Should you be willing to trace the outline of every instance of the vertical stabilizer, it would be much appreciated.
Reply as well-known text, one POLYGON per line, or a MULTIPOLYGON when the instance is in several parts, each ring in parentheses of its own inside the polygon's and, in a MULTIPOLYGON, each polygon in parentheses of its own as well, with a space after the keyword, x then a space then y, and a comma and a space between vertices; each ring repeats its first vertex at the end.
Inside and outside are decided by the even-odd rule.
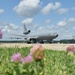
POLYGON ((24 31, 27 31, 26 25, 24 23, 24 31))

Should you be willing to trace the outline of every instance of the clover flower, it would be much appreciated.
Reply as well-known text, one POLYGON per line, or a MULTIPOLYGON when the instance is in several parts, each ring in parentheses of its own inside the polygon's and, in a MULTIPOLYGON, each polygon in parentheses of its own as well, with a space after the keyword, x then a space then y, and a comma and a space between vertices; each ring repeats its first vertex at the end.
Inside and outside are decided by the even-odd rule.
POLYGON ((11 60, 13 62, 21 62, 21 58, 22 58, 20 53, 16 53, 12 55, 11 60))
POLYGON ((75 48, 74 45, 69 45, 71 46, 68 46, 66 50, 68 51, 66 52, 75 52, 75 48))
POLYGON ((25 64, 33 62, 33 58, 30 54, 25 57, 21 59, 23 60, 21 60, 23 65, 24 64, 25 64))
POLYGON ((35 44, 30 50, 30 54, 33 56, 34 60, 39 60, 43 59, 44 55, 44 49, 41 44, 35 44))

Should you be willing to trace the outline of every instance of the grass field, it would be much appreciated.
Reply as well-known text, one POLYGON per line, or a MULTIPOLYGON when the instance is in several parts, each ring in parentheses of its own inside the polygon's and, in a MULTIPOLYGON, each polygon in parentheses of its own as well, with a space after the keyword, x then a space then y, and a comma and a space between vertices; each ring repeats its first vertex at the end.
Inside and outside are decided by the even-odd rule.
MULTIPOLYGON (((75 56, 71 55, 68 55, 67 52, 64 51, 50 50, 45 49, 44 64, 44 74, 39 74, 42 75, 75 75, 75 64, 72 62, 74 62, 74 58, 75 56)), ((22 54, 23 57, 27 55, 29 53, 30 49, 30 47, 25 47, 21 48, 15 47, 9 48, 5 47, 7 48, 3 47, 5 48, 1 47, 0 50, 0 75, 13 75, 11 71, 13 70, 13 65, 10 60, 12 55, 13 55, 13 54, 18 52, 22 54)), ((33 75, 32 73, 31 75, 33 75)))

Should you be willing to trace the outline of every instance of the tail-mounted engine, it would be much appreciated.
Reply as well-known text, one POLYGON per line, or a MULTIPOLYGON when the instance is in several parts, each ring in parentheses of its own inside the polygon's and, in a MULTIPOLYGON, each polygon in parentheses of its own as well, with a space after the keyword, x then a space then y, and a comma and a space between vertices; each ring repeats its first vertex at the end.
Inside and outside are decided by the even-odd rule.
POLYGON ((28 31, 24 31, 23 34, 27 35, 28 34, 32 31, 30 30, 26 30, 28 31))

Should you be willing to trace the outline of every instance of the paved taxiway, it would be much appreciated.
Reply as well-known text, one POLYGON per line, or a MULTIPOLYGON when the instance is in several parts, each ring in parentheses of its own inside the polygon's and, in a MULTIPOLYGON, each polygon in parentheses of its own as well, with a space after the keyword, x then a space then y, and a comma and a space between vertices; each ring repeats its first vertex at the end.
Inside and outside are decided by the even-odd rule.
MULTIPOLYGON (((42 44, 42 45, 45 49, 58 50, 62 50, 66 51, 66 48, 70 45, 74 45, 72 44, 42 44)), ((16 46, 21 48, 22 47, 29 47, 34 45, 35 44, 31 44, 21 43, 0 43, 0 47, 15 47, 16 46)))

